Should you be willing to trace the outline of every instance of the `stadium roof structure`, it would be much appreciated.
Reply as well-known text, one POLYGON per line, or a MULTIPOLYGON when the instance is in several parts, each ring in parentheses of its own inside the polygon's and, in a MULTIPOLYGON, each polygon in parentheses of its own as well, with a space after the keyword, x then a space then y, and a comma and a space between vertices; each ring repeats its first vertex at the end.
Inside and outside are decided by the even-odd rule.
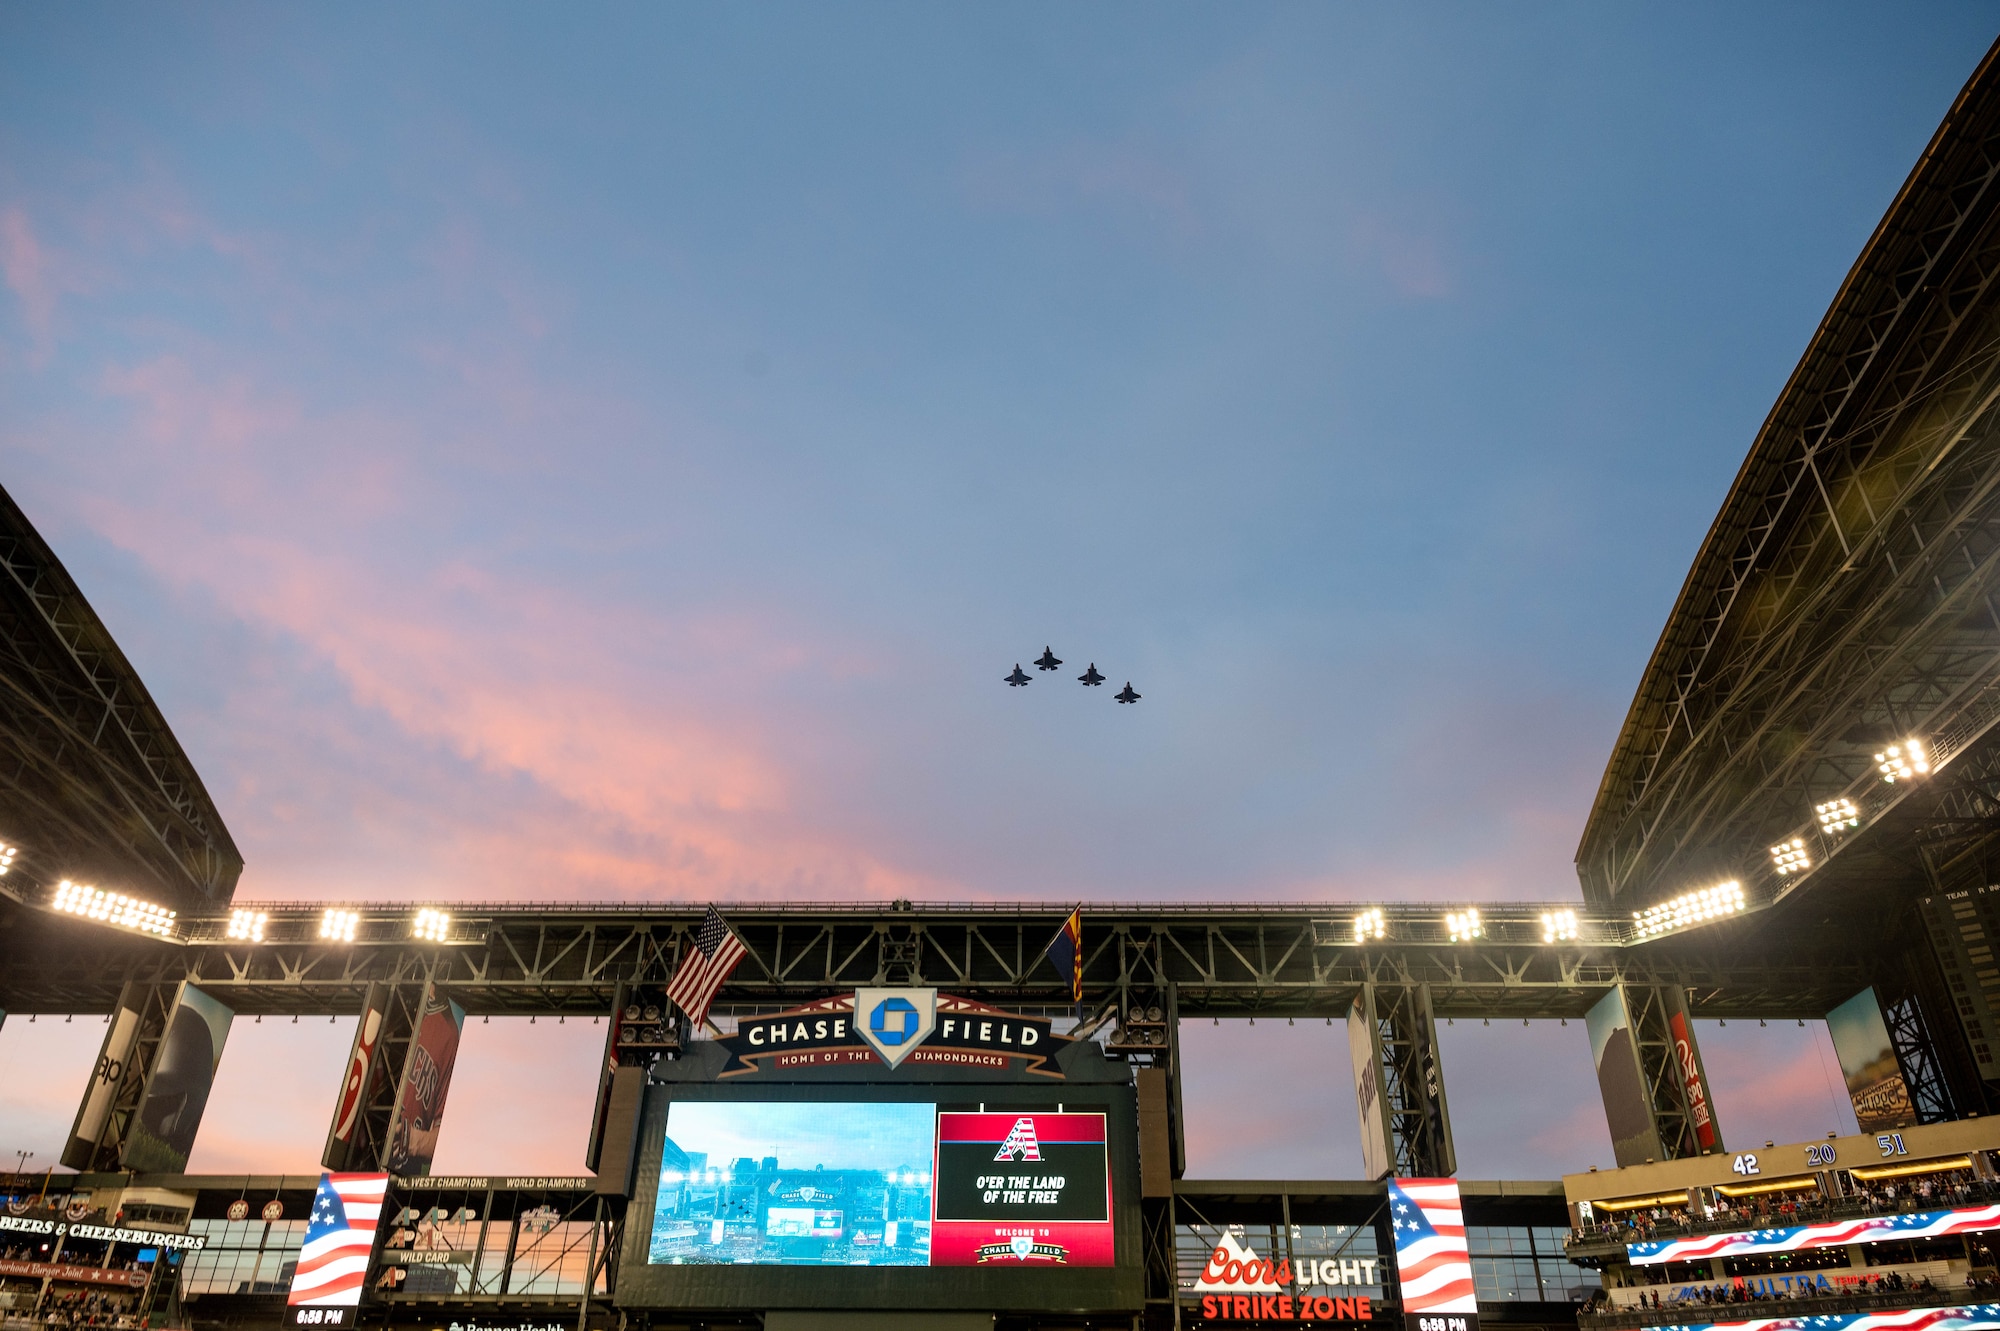
POLYGON ((1816 905, 1773 918, 1784 929, 1850 929, 1910 895, 1984 882, 2000 825, 2000 745, 1993 734, 2000 712, 2000 386, 2000 82, 1990 50, 1941 125, 1847 277, 1759 433, 1698 553, 1644 674, 1594 802, 1576 859, 1585 899, 1597 908, 1638 911, 1662 898, 1725 879, 1742 883, 1753 911, 1810 889, 1816 905), (1894 782, 1884 776, 1914 739, 1919 769, 1894 782))
POLYGON ((19 849, 19 872, 0 878, 0 893, 26 879, 70 875, 101 878, 105 889, 141 893, 171 910, 214 908, 230 901, 243 860, 196 771, 135 671, 55 555, 9 494, 0 488, 0 705, 5 761, 0 764, 0 840, 19 849))

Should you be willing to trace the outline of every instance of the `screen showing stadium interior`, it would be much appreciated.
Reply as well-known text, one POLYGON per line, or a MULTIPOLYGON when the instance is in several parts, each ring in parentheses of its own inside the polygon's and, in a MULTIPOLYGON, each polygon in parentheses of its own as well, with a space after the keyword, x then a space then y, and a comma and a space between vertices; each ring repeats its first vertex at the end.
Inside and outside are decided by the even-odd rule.
POLYGON ((791 1103, 678 1101, 670 1103, 648 1257, 655 1264, 981 1266, 1110 1266, 1114 1258, 1104 1113, 940 1112, 934 1103, 851 1102, 791 1103))

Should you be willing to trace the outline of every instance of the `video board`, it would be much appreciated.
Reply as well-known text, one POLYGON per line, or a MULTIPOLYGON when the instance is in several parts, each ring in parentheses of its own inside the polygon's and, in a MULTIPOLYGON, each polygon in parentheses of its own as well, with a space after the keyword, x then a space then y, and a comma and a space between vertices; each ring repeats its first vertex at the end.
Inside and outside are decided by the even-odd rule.
POLYGON ((716 1100, 674 1100, 667 1110, 646 1260, 653 1265, 1030 1268, 1112 1266, 1115 1255, 1108 1121, 1105 1111, 955 1108, 930 1100, 716 1100))

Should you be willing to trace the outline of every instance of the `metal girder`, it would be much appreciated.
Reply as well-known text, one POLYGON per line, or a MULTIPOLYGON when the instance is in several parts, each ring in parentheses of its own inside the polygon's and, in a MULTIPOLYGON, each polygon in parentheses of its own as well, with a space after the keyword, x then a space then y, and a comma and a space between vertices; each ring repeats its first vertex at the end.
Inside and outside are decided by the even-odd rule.
POLYGON ((1765 847, 1815 825, 1813 805, 1867 783, 1875 751, 1904 734, 1968 745, 2000 716, 2000 616, 1990 595, 2000 557, 2000 245, 2000 83, 1990 51, 1862 255, 1762 430, 1693 568, 1645 675, 1598 795, 1577 859, 1588 899, 1639 901, 1716 875, 1743 878, 1769 872, 1765 847))
POLYGON ((121 984, 115 1004, 108 1010, 105 1037, 60 1161, 65 1167, 84 1172, 120 1169, 128 1135, 145 1098, 145 1091, 180 988, 178 983, 134 980, 121 984))
MULTIPOLYGON (((1580 1017, 1607 988, 1622 982, 1680 984, 1702 1014, 1814 1018, 1868 983, 1875 936, 1794 938, 1775 912, 1637 946, 1509 941, 1499 907, 1489 911, 1489 937, 1455 945, 1438 940, 1433 906, 1383 906, 1389 937, 1356 944, 1347 907, 1337 914, 1299 906, 1111 906, 1086 910, 1085 1004, 1104 1017, 1171 989, 1181 1017, 1262 1015, 1341 1019, 1361 985, 1428 986, 1433 1011, 1445 1016, 1580 1017)), ((230 941, 224 916, 185 919, 190 942, 165 944, 35 909, 0 903, 0 1008, 19 1013, 107 1011, 123 982, 195 980, 240 1013, 358 1012, 370 984, 421 985, 432 973, 474 1015, 608 1013, 616 984, 663 984, 701 919, 695 907, 455 906, 451 940, 439 946, 409 937, 411 906, 365 907, 355 943, 317 940, 320 906, 265 905, 267 943, 230 941)), ((1061 907, 902 904, 729 906, 728 919, 750 950, 717 1001, 720 1014, 765 1010, 887 980, 940 988, 1016 1008, 1071 1011, 1067 987, 1041 954, 1063 914, 1061 907)), ((1584 937, 1602 936, 1612 922, 1584 918, 1584 937)), ((1539 919, 1538 907, 1510 908, 1539 919)))
POLYGON ((54 555, 4 490, 0 490, 0 738, 0 838, 21 848, 23 870, 39 868, 47 878, 97 879, 181 910, 228 902, 243 861, 186 755, 124 656, 54 555))
POLYGON ((1364 986, 1358 1003, 1373 1032, 1377 1075, 1382 1089, 1392 1173, 1397 1177, 1444 1178, 1457 1172, 1429 989, 1424 985, 1381 985, 1370 983, 1364 986))

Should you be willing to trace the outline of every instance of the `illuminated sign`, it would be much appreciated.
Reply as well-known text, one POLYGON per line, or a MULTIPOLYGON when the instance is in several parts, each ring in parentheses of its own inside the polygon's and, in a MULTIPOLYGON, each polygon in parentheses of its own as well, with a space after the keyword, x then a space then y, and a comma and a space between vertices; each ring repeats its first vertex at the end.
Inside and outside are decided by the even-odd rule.
POLYGON ((1115 1254, 1104 1112, 939 1112, 934 1102, 769 1102, 678 1100, 669 1103, 647 1260, 655 1265, 965 1266, 994 1267, 1111 1266, 1115 1254))
POLYGON ((1630 1243, 1626 1245, 1630 1262, 1635 1266, 1785 1252, 1886 1241, 1924 1239, 2000 1228, 2000 1205, 1829 1222, 1813 1225, 1630 1243))
POLYGON ((1457 1181, 1446 1179, 1391 1179, 1387 1187, 1395 1247, 1399 1292, 1407 1331, 1478 1331, 1477 1305, 1457 1181))
POLYGON ((1195 1282, 1201 1298, 1201 1317, 1211 1321, 1373 1321, 1373 1300, 1367 1295, 1315 1296, 1304 1291, 1313 1285, 1352 1284, 1366 1274, 1367 1283, 1373 1284, 1376 1263, 1373 1258, 1300 1261, 1296 1269, 1289 1259, 1271 1263, 1230 1233, 1224 1233, 1195 1282))
POLYGON ((938 1115, 932 1265, 1034 1265, 1109 1266, 1114 1257, 1105 1114, 1022 1112, 990 1113, 945 1112, 938 1115))
POLYGON ((725 1080, 770 1073, 859 1065, 963 1069, 1061 1078, 1053 1059, 1069 1038, 1053 1034, 1049 1019, 1016 1014, 928 989, 864 989, 781 1013, 739 1020, 737 1031, 714 1042, 730 1056, 718 1075, 725 1080))

